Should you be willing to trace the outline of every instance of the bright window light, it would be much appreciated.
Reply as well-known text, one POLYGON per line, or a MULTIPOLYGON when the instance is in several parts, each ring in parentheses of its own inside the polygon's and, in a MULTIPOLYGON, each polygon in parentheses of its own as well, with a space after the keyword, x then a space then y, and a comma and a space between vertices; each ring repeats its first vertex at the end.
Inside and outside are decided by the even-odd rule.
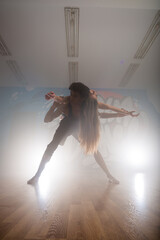
POLYGON ((123 142, 120 147, 120 152, 122 160, 123 159, 129 164, 140 167, 145 166, 147 165, 152 156, 152 150, 151 152, 152 147, 152 143, 148 143, 150 142, 146 139, 139 139, 137 136, 137 139, 128 138, 127 140, 123 141, 123 142))

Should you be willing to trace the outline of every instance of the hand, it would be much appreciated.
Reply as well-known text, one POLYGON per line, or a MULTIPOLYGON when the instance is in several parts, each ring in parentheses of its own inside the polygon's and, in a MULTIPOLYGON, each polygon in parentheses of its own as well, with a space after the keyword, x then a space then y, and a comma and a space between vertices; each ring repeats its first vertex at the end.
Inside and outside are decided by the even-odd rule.
POLYGON ((140 113, 135 114, 134 112, 136 111, 130 111, 129 114, 130 116, 135 117, 139 116, 140 113))
POLYGON ((56 95, 55 94, 52 90, 51 92, 50 92, 45 95, 45 99, 47 100, 54 99, 56 95))
POLYGON ((133 117, 135 117, 139 116, 140 113, 136 114, 135 113, 134 115, 135 111, 128 111, 122 108, 120 109, 123 111, 122 114, 129 115, 133 117))
POLYGON ((122 111, 121 114, 129 115, 129 111, 125 110, 126 109, 121 108, 122 111))
POLYGON ((97 99, 97 94, 95 90, 90 89, 90 97, 93 98, 97 99))

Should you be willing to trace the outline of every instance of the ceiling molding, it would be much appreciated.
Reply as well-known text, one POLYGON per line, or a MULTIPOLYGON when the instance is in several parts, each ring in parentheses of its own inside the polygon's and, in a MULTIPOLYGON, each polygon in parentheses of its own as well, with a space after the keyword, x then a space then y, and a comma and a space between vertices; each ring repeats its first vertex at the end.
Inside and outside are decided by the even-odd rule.
POLYGON ((70 84, 74 82, 78 82, 78 62, 70 62, 68 63, 69 77, 69 82, 70 84))
POLYGON ((139 63, 131 63, 128 68, 123 78, 122 79, 119 84, 119 87, 125 87, 128 83, 134 74, 137 70, 140 65, 139 63))
POLYGON ((11 56, 11 53, 6 44, 1 35, 0 36, 0 54, 3 56, 11 56))
MULTIPOLYGON (((36 6, 37 4, 54 6, 58 6, 63 7, 67 5, 73 6, 76 4, 77 7, 97 7, 116 8, 123 9, 127 8, 138 9, 160 9, 160 1, 158 0, 131 0, 133 1, 125 0, 80 0, 53 0, 35 0, 33 1, 27 1, 27 4, 29 4, 33 6, 36 6)), ((0 3, 1 4, 8 4, 12 5, 17 4, 20 6, 22 5, 26 5, 26 0, 1 0, 0 3)))
POLYGON ((145 36, 142 41, 142 42, 136 53, 134 57, 136 59, 143 59, 153 44, 155 40, 160 32, 160 9, 155 16, 145 36))
POLYGON ((65 24, 66 32, 67 50, 67 56, 70 57, 78 57, 79 45, 79 8, 72 8, 66 7, 64 8, 65 18, 65 24))
POLYGON ((25 84, 26 84, 26 81, 20 69, 20 68, 15 60, 6 60, 6 62, 8 66, 17 80, 17 81, 22 83, 25 84))

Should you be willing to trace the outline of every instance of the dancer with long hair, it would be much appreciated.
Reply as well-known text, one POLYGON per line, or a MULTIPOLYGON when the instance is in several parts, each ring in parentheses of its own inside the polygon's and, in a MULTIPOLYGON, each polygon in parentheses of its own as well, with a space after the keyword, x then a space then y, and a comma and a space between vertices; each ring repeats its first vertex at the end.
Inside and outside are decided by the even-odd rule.
POLYGON ((60 122, 59 126, 56 131, 52 140, 48 145, 44 153, 38 169, 36 173, 27 183, 30 184, 36 184, 47 162, 51 159, 52 155, 57 148, 68 136, 72 135, 79 141, 81 146, 84 150, 86 154, 93 154, 96 161, 103 170, 107 176, 110 182, 117 184, 120 182, 112 176, 107 167, 100 152, 97 150, 100 136, 100 126, 99 117, 120 117, 124 116, 129 115, 134 117, 139 115, 134 115, 134 111, 129 112, 123 109, 120 109, 97 101, 97 96, 95 91, 91 90, 86 86, 80 82, 76 82, 71 84, 69 88, 70 90, 70 96, 64 97, 56 96, 53 92, 49 92, 45 97, 49 99, 53 98, 55 100, 53 104, 47 113, 44 119, 44 122, 50 122, 54 119, 63 114, 63 118, 60 122), (103 109, 109 109, 115 111, 114 115, 108 115, 104 113, 98 113, 98 108, 103 109))

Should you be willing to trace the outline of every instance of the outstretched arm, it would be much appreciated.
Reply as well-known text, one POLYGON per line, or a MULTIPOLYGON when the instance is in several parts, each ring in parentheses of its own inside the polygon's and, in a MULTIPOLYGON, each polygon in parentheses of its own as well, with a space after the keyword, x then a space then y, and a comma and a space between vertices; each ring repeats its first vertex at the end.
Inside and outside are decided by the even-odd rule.
POLYGON ((110 110, 121 113, 127 113, 129 112, 123 109, 118 108, 114 106, 108 105, 110 104, 105 104, 101 102, 98 102, 98 107, 99 109, 110 110))
POLYGON ((124 114, 125 115, 129 115, 133 117, 135 117, 139 116, 139 112, 138 114, 135 114, 135 111, 128 111, 122 108, 121 109, 114 106, 113 106, 99 102, 98 103, 98 107, 99 109, 110 110, 114 111, 118 113, 124 114))
MULTIPOLYGON (((134 112, 136 111, 128 111, 122 108, 121 109, 114 106, 108 105, 110 104, 105 104, 101 102, 96 101, 98 102, 98 107, 99 109, 110 110, 114 111, 118 113, 123 113, 121 114, 129 115, 133 117, 137 117, 139 114, 140 113, 136 114, 134 112)), ((97 101, 97 94, 95 90, 90 90, 90 97, 96 99, 97 101)))
POLYGON ((126 114, 122 113, 108 113, 102 112, 104 113, 99 113, 100 118, 110 118, 121 117, 128 116, 126 114))
POLYGON ((62 114, 62 108, 60 104, 56 102, 55 101, 45 116, 44 121, 46 123, 50 122, 54 119, 58 117, 62 114))

